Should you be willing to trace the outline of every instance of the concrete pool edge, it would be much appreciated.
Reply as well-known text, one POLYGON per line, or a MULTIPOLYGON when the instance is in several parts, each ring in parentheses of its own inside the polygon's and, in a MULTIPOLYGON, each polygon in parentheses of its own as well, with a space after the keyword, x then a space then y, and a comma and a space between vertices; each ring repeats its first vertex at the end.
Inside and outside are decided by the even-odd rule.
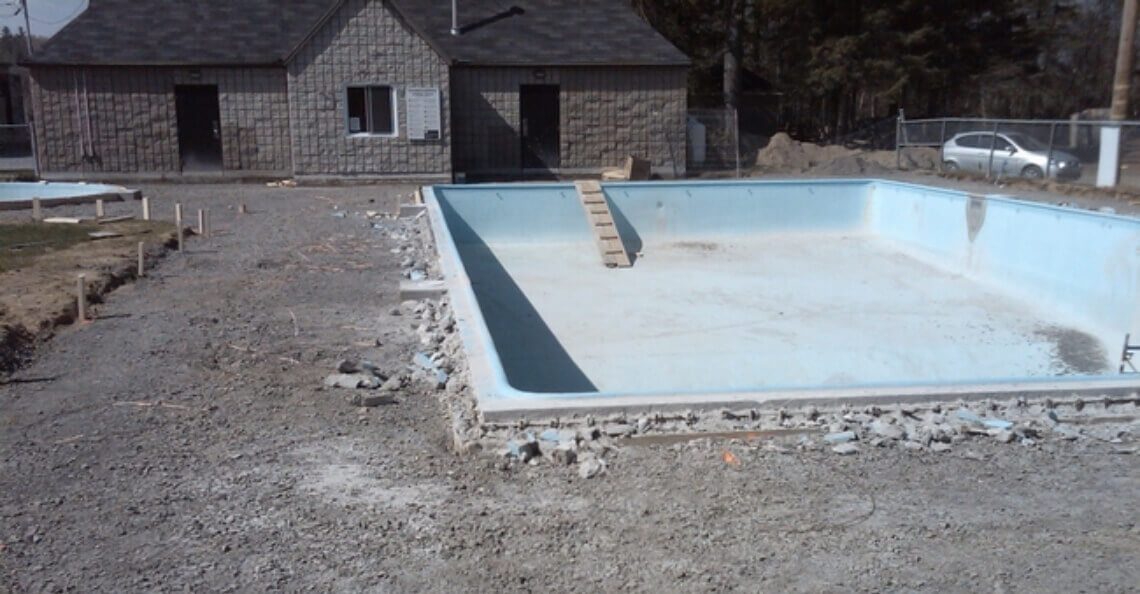
MULTIPOLYGON (((549 416, 554 417, 605 412, 662 411, 768 408, 789 406, 937 402, 991 398, 1132 395, 1140 391, 1140 376, 1086 376, 1068 379, 989 379, 967 384, 915 383, 904 385, 866 385, 831 388, 776 388, 734 391, 685 391, 570 393, 546 393, 522 391, 511 386, 481 311, 465 267, 433 187, 424 187, 423 195, 443 274, 450 293, 453 312, 469 366, 471 383, 477 406, 484 420, 492 421, 549 416)), ((857 185, 872 189, 877 185, 919 189, 928 192, 975 196, 958 190, 880 179, 841 179, 812 180, 812 183, 857 185)), ((1003 194, 986 194, 980 198, 1085 216, 1115 218, 1110 214, 1072 209, 1045 203, 1027 201, 1003 194)), ((734 180, 694 182, 698 185, 725 185, 800 183, 804 180, 734 180)), ((542 182, 524 185, 537 189, 569 186, 565 183, 542 182)), ((522 184, 484 184, 481 189, 500 187, 517 189, 522 184)), ((629 182, 605 185, 621 186, 647 186, 653 182, 629 182)))
POLYGON ((932 403, 943 403, 992 399, 1070 397, 1136 396, 1140 391, 1140 380, 1079 380, 1056 382, 1016 382, 966 385, 962 386, 920 386, 885 388, 880 387, 755 391, 732 393, 657 393, 649 395, 575 396, 540 395, 524 398, 498 397, 481 393, 473 368, 472 378, 480 411, 486 421, 505 421, 524 417, 530 419, 563 417, 583 414, 664 412, 766 409, 803 406, 836 407, 847 405, 874 405, 932 403))

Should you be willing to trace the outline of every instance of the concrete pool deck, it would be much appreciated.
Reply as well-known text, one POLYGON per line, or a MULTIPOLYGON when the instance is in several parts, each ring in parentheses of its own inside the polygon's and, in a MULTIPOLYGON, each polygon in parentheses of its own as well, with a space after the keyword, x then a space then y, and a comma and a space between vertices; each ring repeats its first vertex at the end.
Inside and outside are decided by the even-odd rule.
MULTIPOLYGON (((765 205, 759 218, 740 210, 694 225, 685 211, 697 200, 644 185, 609 185, 609 198, 637 257, 632 269, 603 268, 586 230, 560 220, 572 216, 563 199, 536 185, 530 192, 544 195, 544 207, 522 206, 527 224, 511 232, 512 222, 466 205, 463 217, 431 195, 428 202, 442 257, 480 406, 486 419, 593 411, 772 406, 813 402, 926 400, 1025 394, 1132 393, 1140 386, 1140 376, 1116 375, 1120 350, 1130 309, 1113 286, 1088 302, 1120 305, 1108 321, 1071 308, 1063 296, 1065 280, 997 274, 1009 263, 994 253, 1034 249, 1012 231, 995 246, 993 236, 1004 231, 1003 216, 1023 210, 1027 205, 995 197, 988 230, 983 224, 986 200, 925 187, 931 200, 883 205, 909 184, 885 183, 875 200, 862 179, 851 196, 828 195, 844 182, 827 182, 795 199, 837 207, 817 217, 785 200, 765 205), (914 242, 914 232, 937 244, 948 232, 940 227, 959 227, 968 244, 960 262, 952 249, 939 255, 914 242), (939 210, 948 193, 957 194, 954 220, 939 210), (909 217, 903 232, 882 232, 909 217), (649 206, 636 191, 653 189, 649 206)), ((505 191, 486 202, 497 215, 513 204, 505 191)), ((778 187, 755 182, 720 186, 730 192, 778 187)), ((1134 251, 1140 234, 1130 227, 1122 236, 1134 251)), ((1111 216, 1073 225, 1095 228, 1111 216)), ((1049 219, 1060 208, 1038 206, 1049 219)), ((1121 283, 1133 291, 1131 271, 1121 283)))

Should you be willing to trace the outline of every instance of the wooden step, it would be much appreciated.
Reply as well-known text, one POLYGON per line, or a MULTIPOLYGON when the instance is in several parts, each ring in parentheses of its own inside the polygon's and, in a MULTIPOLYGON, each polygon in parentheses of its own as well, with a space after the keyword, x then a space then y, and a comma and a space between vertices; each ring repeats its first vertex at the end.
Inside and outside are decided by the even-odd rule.
POLYGON ((604 265, 608 267, 630 267, 632 264, 618 234, 610 209, 600 185, 598 181, 588 180, 575 182, 575 186, 593 232, 604 265))

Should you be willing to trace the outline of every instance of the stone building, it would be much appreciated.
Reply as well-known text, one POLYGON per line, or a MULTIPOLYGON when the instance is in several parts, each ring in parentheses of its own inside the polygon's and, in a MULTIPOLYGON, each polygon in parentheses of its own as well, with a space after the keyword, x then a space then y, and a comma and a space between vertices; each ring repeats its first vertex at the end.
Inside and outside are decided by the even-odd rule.
POLYGON ((684 174, 687 58, 622 2, 606 0, 459 0, 455 31, 450 3, 445 0, 98 0, 56 35, 29 63, 40 169, 45 177, 296 176, 300 177, 425 178, 593 173, 632 154, 650 160, 656 173, 668 176, 684 174))

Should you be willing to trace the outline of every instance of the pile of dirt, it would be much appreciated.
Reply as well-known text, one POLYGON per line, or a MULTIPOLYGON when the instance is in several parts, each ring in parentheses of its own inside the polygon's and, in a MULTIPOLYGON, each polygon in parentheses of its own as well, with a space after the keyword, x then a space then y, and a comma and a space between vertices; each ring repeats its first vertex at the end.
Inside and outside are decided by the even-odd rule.
MULTIPOLYGON (((21 367, 31 357, 34 341, 34 336, 21 326, 0 325, 0 376, 11 373, 21 367)), ((0 316, 4 312, 0 310, 0 316)))
MULTIPOLYGON (((765 147, 756 152, 755 173, 808 173, 820 175, 875 175, 897 170, 898 156, 894 151, 866 151, 835 145, 820 145, 808 142, 800 142, 781 132, 773 136, 765 147)), ((902 168, 909 170, 933 170, 937 168, 939 154, 936 148, 917 147, 904 150, 902 154, 902 168)))
MULTIPOLYGON (((901 160, 904 169, 911 170, 926 170, 930 171, 937 170, 939 166, 941 157, 940 150, 934 147, 908 147, 901 150, 901 160)), ((895 156, 894 151, 881 151, 888 154, 892 160, 891 162, 893 167, 895 156)))
POLYGON ((810 172, 827 175, 874 175, 889 172, 892 168, 885 166, 868 155, 856 153, 839 156, 812 168, 810 172))
POLYGON ((781 132, 774 135, 765 147, 757 151, 755 168, 762 172, 801 173, 808 171, 835 158, 849 154, 850 150, 840 146, 821 146, 813 143, 796 141, 786 134, 781 132))

